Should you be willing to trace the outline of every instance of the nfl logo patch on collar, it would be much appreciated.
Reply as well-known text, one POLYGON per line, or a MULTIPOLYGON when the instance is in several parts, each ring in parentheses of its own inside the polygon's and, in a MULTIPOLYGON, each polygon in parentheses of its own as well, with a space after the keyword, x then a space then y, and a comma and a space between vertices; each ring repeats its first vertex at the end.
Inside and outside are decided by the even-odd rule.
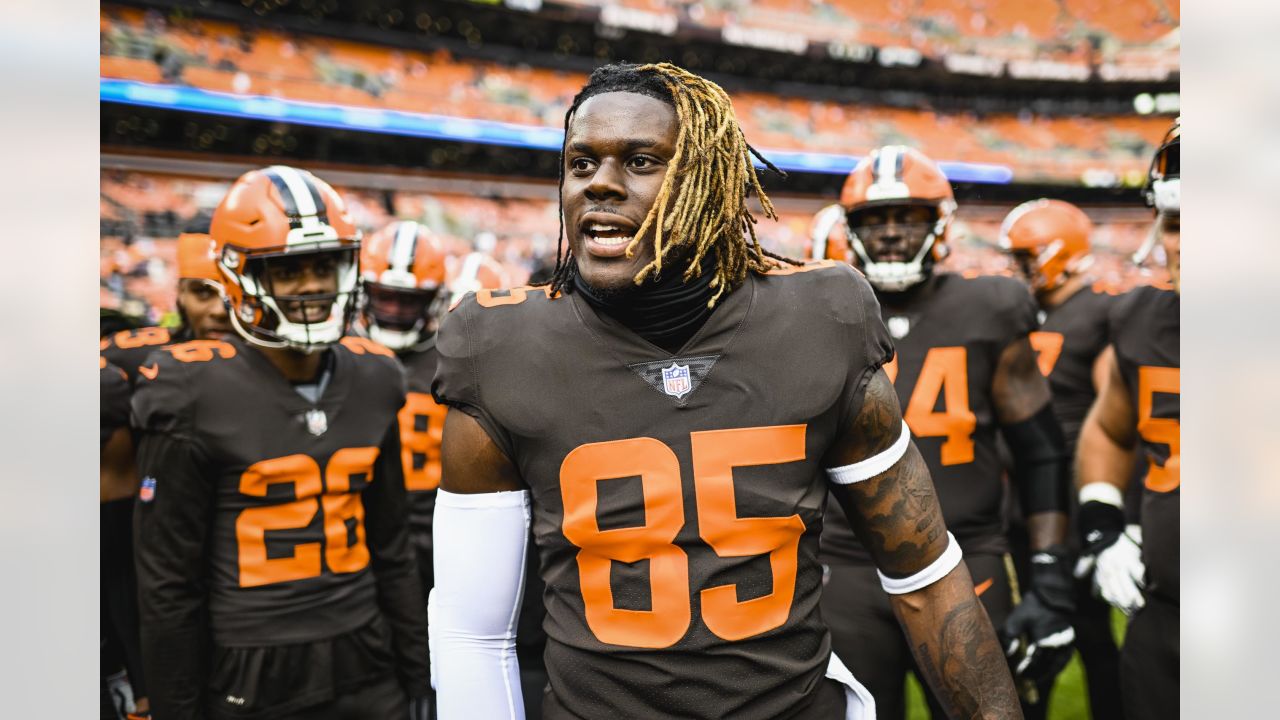
POLYGON ((669 368, 662 368, 663 392, 678 399, 691 391, 692 385, 689 366, 673 363, 669 368))
POLYGON ((156 479, 151 476, 147 476, 142 479, 139 491, 139 499, 141 502, 148 503, 154 500, 156 488, 156 479))
POLYGON ((327 430, 327 417, 324 411, 319 409, 313 409, 307 411, 304 416, 305 421, 308 431, 314 436, 319 436, 324 434, 327 430))
POLYGON ((660 361, 645 362, 628 365, 645 383, 656 391, 675 401, 677 406, 683 408, 692 396, 699 388, 720 356, 715 355, 672 358, 660 361))

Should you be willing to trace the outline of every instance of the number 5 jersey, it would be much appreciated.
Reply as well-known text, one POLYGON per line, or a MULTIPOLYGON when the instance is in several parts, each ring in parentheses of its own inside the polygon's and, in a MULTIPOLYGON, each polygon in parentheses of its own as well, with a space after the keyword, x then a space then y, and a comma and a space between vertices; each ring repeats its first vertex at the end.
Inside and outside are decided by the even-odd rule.
POLYGON ((816 552, 828 490, 822 460, 857 414, 866 381, 893 353, 868 282, 848 266, 825 261, 751 277, 722 301, 706 323, 675 355, 662 351, 572 294, 551 299, 543 287, 469 294, 447 317, 439 334, 439 364, 433 389, 437 399, 474 417, 515 466, 531 491, 534 530, 546 587, 547 666, 551 692, 543 715, 580 717, 811 718, 830 657, 830 641, 818 611, 821 575, 816 552))

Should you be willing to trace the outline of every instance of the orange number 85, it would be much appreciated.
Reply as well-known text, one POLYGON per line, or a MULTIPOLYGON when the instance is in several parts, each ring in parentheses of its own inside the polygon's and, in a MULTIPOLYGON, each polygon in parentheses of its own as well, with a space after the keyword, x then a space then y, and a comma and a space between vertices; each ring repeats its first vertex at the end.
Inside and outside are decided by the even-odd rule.
MULTIPOLYGON (((674 541, 684 524, 684 507, 679 462, 671 448, 654 438, 634 438, 579 446, 565 457, 560 472, 565 537, 580 549, 577 558, 587 623, 600 642, 631 647, 662 648, 675 644, 685 635, 692 620, 688 556, 674 541), (597 523, 598 481, 637 476, 641 478, 646 522, 643 526, 601 530, 597 523), (620 609, 614 606, 610 577, 611 562, 649 561, 651 610, 620 609)), ((769 553, 774 586, 767 596, 739 602, 735 584, 700 589, 703 620, 711 631, 725 640, 737 640, 764 633, 785 623, 791 608, 795 587, 799 541, 806 527, 800 516, 737 518, 732 467, 795 462, 805 458, 805 424, 691 433, 695 493, 701 538, 721 557, 744 557, 769 553)))

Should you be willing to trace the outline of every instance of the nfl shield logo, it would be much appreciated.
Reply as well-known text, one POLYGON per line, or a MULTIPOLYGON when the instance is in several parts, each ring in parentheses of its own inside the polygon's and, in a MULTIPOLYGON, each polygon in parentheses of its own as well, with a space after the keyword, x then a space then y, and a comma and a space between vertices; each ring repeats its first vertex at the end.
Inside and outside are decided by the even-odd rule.
POLYGON ((692 390, 690 371, 688 365, 681 365, 674 363, 670 367, 662 369, 663 388, 665 393, 678 399, 692 390))
POLYGON ((141 502, 148 503, 154 500, 156 485, 156 481, 154 477, 150 476, 143 477, 139 491, 139 498, 141 502))
POLYGON ((888 318, 886 325, 890 335, 896 339, 900 339, 906 336, 910 330, 910 322, 909 318, 902 316, 893 316, 888 318))
POLYGON ((317 409, 306 411, 305 418, 308 431, 315 436, 319 436, 323 434, 327 431, 327 417, 323 410, 317 409))

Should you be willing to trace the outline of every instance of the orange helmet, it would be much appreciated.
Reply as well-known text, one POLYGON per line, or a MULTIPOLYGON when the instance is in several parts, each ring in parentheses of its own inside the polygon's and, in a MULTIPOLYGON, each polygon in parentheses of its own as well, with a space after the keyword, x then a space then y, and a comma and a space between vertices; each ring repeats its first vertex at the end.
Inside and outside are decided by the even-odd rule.
POLYGON ((188 279, 201 280, 214 283, 221 287, 223 278, 218 268, 214 250, 214 242, 210 235, 199 233, 181 233, 177 242, 177 270, 179 279, 188 279))
POLYGON ((510 281, 504 268, 494 258, 479 252, 471 252, 453 265, 455 269, 449 282, 449 288, 451 293, 450 306, 454 304, 467 293, 487 289, 500 289, 510 286, 510 281))
POLYGON ((210 227, 220 272, 224 275, 233 328, 248 341, 267 347, 287 347, 309 352, 336 343, 345 334, 356 306, 360 237, 342 199, 327 183, 306 171, 279 165, 248 172, 237 179, 214 212, 210 227), (334 292, 287 296, 274 293, 266 271, 273 263, 325 254, 333 260, 337 282, 334 292), (322 320, 291 320, 281 308, 282 304, 327 309, 322 320))
POLYGON ((950 183, 936 164, 918 150, 899 145, 887 145, 875 150, 862 160, 845 181, 841 196, 841 204, 844 208, 849 242, 854 254, 870 283, 878 289, 891 292, 904 290, 927 279, 931 274, 934 263, 946 256, 948 249, 946 243, 956 204, 950 183), (875 231, 876 225, 865 222, 868 211, 893 207, 926 207, 934 212, 934 220, 919 229, 921 244, 914 257, 906 261, 877 261, 871 257, 864 243, 865 237, 875 231))
POLYGON ((845 215, 843 207, 839 204, 833 204, 823 208, 813 218, 810 228, 810 246, 807 259, 816 260, 829 259, 844 262, 850 262, 848 243, 845 235, 846 229, 844 219, 845 215))
POLYGON ((1090 237, 1094 226, 1084 212, 1074 205, 1063 201, 1042 198, 1023 203, 1009 213, 1004 220, 999 235, 999 246, 1015 258, 1034 291, 1048 291, 1059 287, 1070 275, 1083 271, 1092 263, 1090 237))
POLYGON ((422 341, 431 330, 429 325, 446 279, 446 255, 440 243, 426 226, 412 221, 400 221, 389 224, 364 243, 361 250, 361 270, 365 288, 364 319, 371 339, 393 350, 408 349, 422 341))

